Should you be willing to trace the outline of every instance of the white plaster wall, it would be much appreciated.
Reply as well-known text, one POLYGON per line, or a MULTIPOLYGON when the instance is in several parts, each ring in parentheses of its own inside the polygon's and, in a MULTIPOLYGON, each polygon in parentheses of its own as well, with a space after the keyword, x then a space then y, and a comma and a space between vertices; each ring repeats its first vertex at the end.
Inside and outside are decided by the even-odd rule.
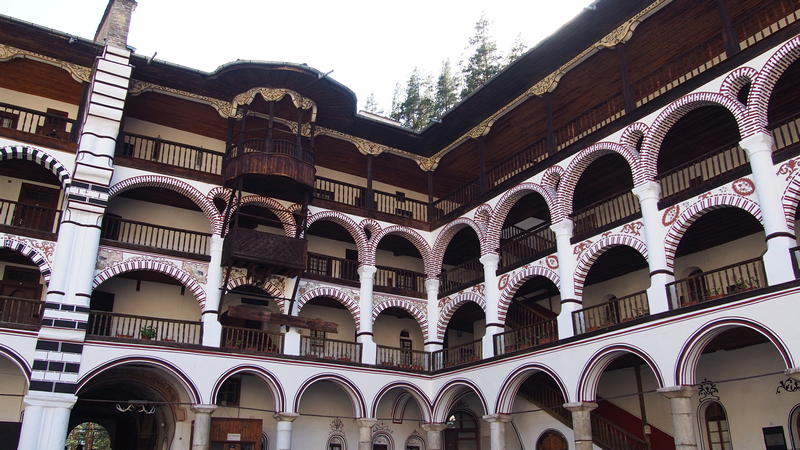
MULTIPOLYGON (((107 213, 119 215, 124 219, 185 230, 207 233, 211 233, 211 226, 204 212, 180 208, 117 196, 112 198, 107 209, 107 213)), ((179 196, 176 192, 174 195, 179 196)))
POLYGON ((675 274, 676 278, 685 278, 693 267, 699 267, 703 272, 719 268, 738 262, 753 258, 760 257, 766 250, 765 236, 763 231, 702 251, 691 254, 675 259, 675 274))
POLYGON ((19 422, 23 408, 22 399, 27 391, 27 384, 25 376, 18 366, 6 357, 0 357, 0 391, 3 395, 0 398, 0 421, 5 422, 19 422))
MULTIPOLYGON (((305 304, 300 312, 299 317, 317 318, 337 323, 338 327, 336 333, 330 332, 326 333, 326 338, 346 341, 355 342, 355 334, 356 332, 354 319, 348 310, 315 305, 313 304, 305 304)), ((309 330, 305 329, 301 329, 301 334, 306 335, 310 334, 309 330)))
POLYGON ((114 294, 114 312, 119 313, 162 318, 199 321, 201 310, 196 299, 188 289, 181 296, 181 286, 148 281, 141 281, 140 290, 136 290, 137 280, 119 277, 113 277, 105 282, 96 289, 114 294))
POLYGON ((324 449, 328 438, 332 420, 336 417, 341 418, 349 450, 357 450, 358 434, 358 426, 355 422, 352 402, 342 389, 331 382, 321 381, 310 385, 300 400, 299 409, 300 416, 293 424, 293 431, 292 448, 305 449, 324 449))
POLYGON ((412 342, 412 346, 413 350, 423 350, 424 337, 420 327, 416 320, 407 318, 402 319, 384 314, 380 314, 376 319, 373 326, 374 340, 376 344, 381 345, 395 347, 400 347, 400 331, 407 330, 410 336, 409 338, 412 342))
POLYGON ((125 119, 123 127, 125 132, 176 142, 219 152, 224 154, 225 146, 225 142, 223 141, 193 133, 135 118, 130 117, 125 119))
MULTIPOLYGON (((598 387, 598 397, 607 400, 631 414, 637 417, 641 417, 634 371, 633 367, 605 372, 601 378, 598 387)), ((648 423, 666 433, 672 435, 672 421, 669 400, 655 391, 659 388, 656 378, 647 365, 641 365, 642 388, 648 423)))

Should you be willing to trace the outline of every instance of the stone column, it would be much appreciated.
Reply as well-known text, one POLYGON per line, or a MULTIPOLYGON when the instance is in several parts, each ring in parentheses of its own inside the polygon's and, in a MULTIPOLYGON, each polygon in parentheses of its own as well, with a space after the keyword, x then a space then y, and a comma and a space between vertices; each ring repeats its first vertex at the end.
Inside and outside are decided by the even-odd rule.
POLYGON ((426 431, 426 436, 427 440, 426 445, 426 450, 443 450, 442 431, 446 428, 446 424, 442 423, 423 423, 421 426, 424 431, 426 431))
POLYGON ((208 450, 210 447, 210 439, 211 415, 217 407, 216 405, 202 405, 193 405, 191 408, 195 415, 192 436, 192 450, 208 450))
POLYGON ((763 257, 768 284, 772 285, 794 280, 794 276, 789 249, 795 246, 795 236, 788 227, 782 206, 781 199, 782 194, 778 188, 778 181, 772 160, 772 154, 774 147, 774 140, 768 132, 763 132, 751 136, 740 141, 740 145, 747 153, 752 171, 752 176, 755 186, 755 191, 762 214, 767 243, 767 250, 763 257))
POLYGON ((360 418, 356 420, 359 429, 359 433, 358 450, 371 450, 372 446, 372 434, 371 430, 373 425, 378 421, 373 418, 360 418))
POLYGON ((670 400, 673 426, 673 436, 676 450, 696 450, 698 447, 696 439, 695 424, 696 421, 692 397, 697 393, 697 388, 688 386, 673 386, 660 389, 658 391, 670 400))
POLYGON ((561 300, 561 311, 557 318, 558 330, 558 336, 560 340, 574 335, 574 329, 572 321, 572 312, 582 307, 581 299, 578 299, 574 289, 574 273, 576 262, 575 257, 572 252, 572 247, 570 240, 572 236, 573 226, 572 220, 568 219, 563 219, 550 226, 556 236, 557 252, 559 267, 560 284, 559 288, 561 300))
POLYGON ((648 262, 650 274, 650 286, 647 291, 650 314, 656 314, 670 309, 665 288, 666 284, 674 281, 674 272, 668 268, 667 264, 664 240, 665 236, 665 229, 661 222, 658 207, 661 190, 659 183, 655 181, 648 181, 633 188, 632 192, 638 197, 642 214, 644 236, 648 251, 648 262))
POLYGON ((500 258, 499 254, 493 253, 486 253, 479 258, 484 270, 486 313, 486 323, 484 335, 482 341, 482 358, 489 358, 494 356, 493 339, 494 335, 503 332, 504 326, 499 320, 499 306, 500 294, 498 286, 498 278, 496 274, 500 258))
POLYGON ((276 429, 277 429, 276 436, 276 450, 291 450, 292 446, 292 422, 300 415, 296 413, 281 412, 273 415, 277 422, 276 429))
POLYGON ((571 412, 573 425, 575 448, 577 450, 593 450, 591 422, 591 411, 598 407, 597 403, 591 402, 579 402, 577 403, 566 403, 562 406, 571 412))
POLYGON ((425 285, 427 296, 427 305, 428 333, 425 337, 424 350, 428 352, 440 351, 443 347, 443 342, 437 339, 437 326, 440 315, 438 304, 438 298, 440 282, 437 278, 426 278, 425 285))
POLYGON ((357 341, 362 344, 362 362, 368 364, 375 364, 377 349, 373 336, 373 322, 372 318, 373 304, 373 292, 374 278, 377 268, 372 265, 362 265, 358 267, 358 271, 360 282, 360 325, 357 334, 357 341))
POLYGON ((204 288, 206 295, 206 300, 202 314, 203 331, 202 336, 202 342, 203 346, 219 347, 221 338, 222 327, 219 321, 219 311, 221 304, 222 285, 224 281, 223 272, 221 265, 223 240, 221 236, 215 233, 210 237, 210 260, 207 273, 207 280, 204 288))
POLYGON ((63 450, 65 446, 71 410, 77 400, 77 396, 71 394, 47 393, 32 391, 23 398, 24 413, 18 448, 20 450, 63 450))
POLYGON ((484 415, 482 419, 489 423, 490 429, 490 450, 505 450, 506 446, 505 434, 506 430, 506 423, 510 423, 512 419, 510 415, 504 414, 493 414, 491 415, 484 415))

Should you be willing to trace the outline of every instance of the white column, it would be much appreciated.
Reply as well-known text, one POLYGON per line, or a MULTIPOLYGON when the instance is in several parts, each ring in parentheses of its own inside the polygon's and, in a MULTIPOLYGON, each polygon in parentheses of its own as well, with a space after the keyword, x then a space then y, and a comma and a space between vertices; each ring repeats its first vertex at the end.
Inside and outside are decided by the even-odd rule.
POLYGON ((210 446, 211 415, 217 407, 216 405, 193 405, 191 408, 195 415, 192 436, 192 450, 208 450, 210 446))
POLYGON ((358 269, 360 284, 360 326, 357 335, 357 340, 362 346, 362 362, 366 364, 375 364, 377 349, 373 337, 373 323, 372 319, 373 303, 373 292, 374 278, 377 268, 372 265, 361 265, 358 269))
POLYGON ((502 333, 504 329, 504 325, 499 322, 499 306, 500 294, 498 286, 498 278, 496 274, 500 259, 499 254, 493 253, 486 253, 479 258, 484 270, 484 276, 486 311, 486 323, 484 335, 482 341, 482 348, 483 358, 489 358, 494 356, 493 339, 495 334, 502 333))
POLYGON ((667 283, 674 281, 674 274, 672 270, 668 269, 665 248, 665 230, 658 211, 658 202, 660 198, 661 189, 659 183, 655 181, 648 181, 633 188, 632 192, 638 197, 642 214, 645 242, 647 246, 650 277, 650 286, 647 291, 650 314, 656 314, 670 309, 665 287, 667 283))
POLYGON ((48 393, 33 391, 27 394, 23 399, 24 413, 18 448, 20 450, 63 450, 65 446, 71 410, 77 400, 77 396, 70 394, 48 393))
POLYGON ((437 278, 427 278, 425 284, 427 299, 427 308, 428 330, 427 336, 425 336, 424 351, 431 352, 442 350, 444 342, 437 340, 437 327, 440 315, 438 304, 438 298, 440 282, 437 278))
POLYGON ((301 339, 301 334, 298 328, 293 327, 289 327, 287 331, 283 334, 283 354, 287 355, 298 356, 300 355, 301 339))
POLYGON ((764 132, 751 136, 740 141, 740 146, 746 151, 751 166, 756 195, 762 214, 767 243, 767 250, 763 257, 768 283, 772 285, 794 280, 794 276, 789 249, 795 246, 795 237, 788 227, 783 211, 780 192, 777 178, 772 160, 774 141, 769 133, 764 132))
POLYGON ((446 424, 442 423, 423 423, 421 426, 424 431, 426 431, 426 436, 427 440, 426 445, 426 450, 443 450, 442 435, 442 431, 446 428, 446 424))
POLYGON ((695 426, 695 415, 692 397, 696 394, 698 388, 687 386, 673 386, 657 390, 670 400, 673 426, 673 437, 676 450, 696 450, 698 447, 696 439, 695 426))
POLYGON ((358 450, 371 450, 372 446, 372 435, 371 431, 372 427, 377 421, 376 419, 372 418, 360 418, 356 420, 359 429, 359 433, 358 450))
POLYGON ((276 450, 291 450, 292 446, 292 422, 300 415, 296 413, 279 412, 275 414, 274 417, 277 421, 276 428, 277 429, 276 436, 276 450))
POLYGON ((575 446, 575 450, 593 450, 591 422, 591 411, 598 407, 597 403, 591 402, 579 402, 577 403, 567 403, 563 405, 565 409, 570 410, 572 417, 575 446))
POLYGON ((490 450, 505 450, 506 446, 505 434, 506 430, 506 424, 512 420, 510 415, 504 414, 494 414, 490 415, 484 415, 483 419, 489 423, 490 431, 490 450))
POLYGON ((221 236, 215 233, 210 237, 210 260, 207 273, 207 280, 205 286, 206 300, 202 314, 203 332, 202 344, 205 346, 218 347, 220 346, 222 328, 219 319, 219 311, 221 304, 221 296, 224 280, 222 267, 221 265, 223 240, 221 236))
POLYGON ((556 236, 557 252, 559 266, 561 309, 560 313, 557 318, 558 330, 558 336, 560 340, 574 335, 574 329, 572 321, 572 312, 582 307, 581 299, 577 298, 574 288, 574 272, 576 264, 575 256, 572 253, 572 247, 570 240, 572 236, 573 226, 572 220, 568 219, 564 219, 551 225, 551 228, 554 232, 556 236))

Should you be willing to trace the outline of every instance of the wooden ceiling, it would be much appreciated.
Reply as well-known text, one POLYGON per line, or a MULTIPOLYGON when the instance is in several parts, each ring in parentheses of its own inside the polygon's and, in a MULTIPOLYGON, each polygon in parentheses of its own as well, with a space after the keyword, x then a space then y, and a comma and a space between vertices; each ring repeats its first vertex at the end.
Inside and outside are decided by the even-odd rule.
POLYGON ((13 59, 5 62, 0 62, 0 86, 5 88, 76 105, 80 105, 84 88, 83 84, 72 78, 68 72, 56 66, 37 61, 24 59, 13 59))

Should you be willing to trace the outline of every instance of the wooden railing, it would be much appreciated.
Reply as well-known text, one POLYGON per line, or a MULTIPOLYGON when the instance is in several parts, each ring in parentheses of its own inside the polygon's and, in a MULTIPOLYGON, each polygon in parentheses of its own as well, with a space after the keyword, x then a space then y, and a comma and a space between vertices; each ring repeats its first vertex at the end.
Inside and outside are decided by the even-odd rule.
POLYGON ((611 300, 601 304, 577 310, 572 313, 572 317, 575 334, 580 334, 615 325, 649 315, 649 307, 647 294, 646 290, 611 300))
POLYGON ((0 200, 0 225, 27 230, 40 231, 46 233, 56 233, 59 227, 61 211, 53 209, 6 200, 0 200))
POLYGON ((649 449, 648 443, 595 412, 591 412, 590 416, 592 435, 592 439, 595 444, 601 448, 606 449, 645 450, 649 449))
POLYGON ((430 371, 430 352, 415 350, 406 350, 396 347, 377 345, 377 357, 376 364, 380 366, 392 367, 419 372, 430 371))
POLYGON ((401 194, 393 194, 377 190, 373 191, 374 204, 376 211, 400 217, 421 221, 427 221, 428 211, 428 202, 409 198, 401 194))
POLYGON ((141 342, 150 342, 188 344, 200 345, 202 340, 202 322, 150 317, 91 310, 87 327, 87 335, 94 337, 104 337, 123 340, 133 340, 141 342))
POLYGON ((499 355, 532 347, 556 341, 558 338, 557 321, 554 319, 539 322, 527 327, 509 330, 502 333, 498 333, 493 336, 494 350, 495 355, 499 355))
POLYGON ((519 152, 504 160, 490 169, 486 173, 489 189, 493 188, 500 185, 516 175, 523 172, 540 163, 546 159, 548 155, 546 143, 546 139, 543 138, 535 142, 519 152))
POLYGON ((770 126, 771 131, 775 144, 775 149, 773 158, 776 162, 795 155, 800 139, 800 115, 792 115, 791 117, 778 121, 770 126), (785 157, 780 156, 785 155, 785 157))
POLYGON ((129 133, 121 133, 117 150, 118 156, 158 163, 214 175, 221 175, 222 167, 223 153, 181 143, 129 133))
POLYGON ((16 325, 21 325, 25 328, 38 328, 40 324, 44 302, 38 300, 6 296, 0 296, 0 323, 3 326, 9 326, 13 328, 16 325))
POLYGON ((483 267, 478 257, 467 261, 459 265, 443 271, 440 276, 440 295, 447 295, 475 284, 483 280, 484 276, 483 267))
POLYGON ((737 36, 739 40, 739 46, 742 50, 760 41, 790 24, 800 20, 800 13, 798 10, 797 3, 793 0, 762 0, 757 8, 743 18, 737 21, 733 25, 737 36))
POLYGON ((44 112, 13 105, 4 103, 0 103, 0 128, 7 128, 25 133, 36 134, 66 141, 75 141, 73 130, 75 124, 75 120, 62 115, 44 112))
POLYGON ((589 205, 571 214, 574 225, 574 240, 578 240, 595 234, 603 228, 613 224, 620 224, 624 221, 640 213, 640 206, 637 198, 630 190, 626 192, 612 196, 589 205))
POLYGON ((544 224, 538 228, 526 231, 512 238, 500 243, 500 254, 501 258, 499 268, 501 271, 527 262, 533 261, 541 257, 554 252, 556 244, 555 239, 555 233, 549 228, 549 224, 544 224))
POLYGON ((476 201, 480 194, 480 180, 476 179, 458 188, 452 192, 440 198, 433 203, 432 208, 432 220, 441 219, 458 210, 471 204, 476 201))
POLYGON ((747 291, 766 287, 766 276, 763 261, 760 257, 727 266, 673 282, 666 285, 666 290, 670 306, 673 309, 688 306, 707 301, 725 297, 747 291))
POLYGON ((270 333, 260 330, 240 327, 222 326, 221 347, 227 349, 239 350, 262 353, 274 354, 278 354, 282 353, 283 343, 283 335, 270 333))
POLYGON ((348 183, 319 176, 315 176, 315 183, 314 198, 320 199, 360 208, 366 208, 366 188, 348 183))
POLYGON ((435 351, 430 353, 431 361, 431 370, 433 371, 455 366, 482 359, 482 341, 481 339, 453 347, 435 351))
POLYGON ((106 215, 103 220, 101 238, 112 241, 142 247, 165 250, 190 255, 209 255, 210 234, 191 231, 123 219, 106 215))
POLYGON ((383 266, 376 266, 377 270, 374 281, 374 287, 376 291, 380 291, 415 297, 425 298, 426 294, 425 283, 426 275, 423 273, 402 269, 383 266))
POLYGON ((544 321, 550 321, 558 315, 537 305, 530 306, 520 301, 515 301, 508 309, 506 316, 505 324, 507 329, 515 328, 515 329, 528 327, 544 321))
POLYGON ((345 259, 331 256, 313 253, 309 252, 306 274, 309 275, 336 281, 343 280, 352 283, 358 284, 360 279, 358 272, 358 261, 345 259))
POLYGON ((314 154, 310 149, 306 148, 294 141, 279 139, 250 138, 252 139, 244 139, 230 145, 224 159, 232 159, 245 154, 252 153, 280 154, 288 156, 312 165, 314 164, 314 154))
POLYGON ((733 172, 740 167, 748 166, 747 154, 737 143, 726 145, 695 158, 659 175, 658 179, 661 187, 661 200, 668 200, 678 201, 684 198, 685 194, 690 195, 693 190, 701 186, 707 189, 707 183, 733 172))
POLYGON ((362 345, 360 343, 323 338, 319 338, 306 336, 301 336, 300 355, 317 358, 351 362, 361 362, 362 345))
POLYGON ((624 98, 620 93, 589 109, 577 117, 555 130, 556 146, 556 150, 560 150, 567 147, 575 142, 619 118, 625 114, 624 98))

